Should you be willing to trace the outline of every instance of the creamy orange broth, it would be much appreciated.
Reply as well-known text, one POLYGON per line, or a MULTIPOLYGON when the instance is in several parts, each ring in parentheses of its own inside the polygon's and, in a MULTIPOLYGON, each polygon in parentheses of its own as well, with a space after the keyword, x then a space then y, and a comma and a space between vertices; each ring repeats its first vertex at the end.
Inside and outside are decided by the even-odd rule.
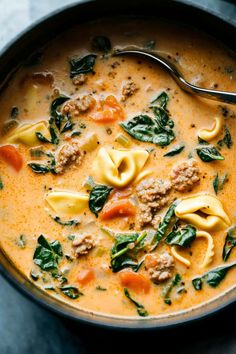
MULTIPOLYGON (((222 104, 201 99, 196 96, 184 93, 162 68, 149 61, 133 57, 97 57, 93 74, 87 74, 87 80, 82 86, 74 86, 69 76, 69 68, 68 59, 75 55, 80 56, 93 52, 90 45, 93 35, 104 35, 110 38, 113 47, 122 47, 130 44, 143 47, 148 40, 156 40, 155 50, 170 58, 181 70, 187 79, 201 86, 236 91, 236 82, 235 78, 236 62, 229 50, 215 40, 196 30, 177 25, 140 20, 119 20, 114 27, 113 21, 105 21, 79 26, 59 37, 45 47, 40 63, 34 66, 21 67, 14 76, 0 97, 1 116, 1 129, 8 118, 13 105, 19 108, 19 122, 35 122, 49 119, 50 104, 56 96, 55 89, 71 98, 89 93, 97 100, 113 94, 120 103, 125 113, 125 120, 145 112, 150 102, 161 92, 166 91, 169 97, 168 109, 175 123, 176 140, 164 148, 130 138, 119 125, 120 121, 104 124, 94 122, 90 117, 90 111, 80 114, 77 119, 86 124, 86 128, 77 139, 83 140, 88 132, 96 132, 100 144, 94 151, 87 153, 81 165, 77 167, 69 167, 63 174, 55 175, 49 173, 44 175, 36 174, 26 165, 32 160, 28 147, 22 144, 15 145, 25 161, 19 173, 0 158, 0 174, 4 187, 0 192, 1 248, 14 264, 16 268, 31 280, 30 273, 32 269, 40 273, 40 269, 33 261, 33 256, 39 235, 43 234, 49 240, 59 240, 62 246, 64 255, 70 255, 73 259, 72 263, 64 257, 58 261, 60 270, 68 269, 65 275, 69 284, 78 288, 84 295, 74 300, 67 297, 60 292, 48 291, 51 295, 76 307, 109 314, 127 316, 136 316, 135 306, 125 297, 118 273, 113 273, 110 267, 110 250, 114 242, 112 238, 100 230, 102 225, 121 232, 129 231, 129 224, 133 221, 120 217, 103 223, 91 213, 88 207, 83 213, 81 226, 61 226, 50 217, 45 209, 45 193, 51 189, 86 192, 82 184, 91 173, 91 167, 100 146, 122 148, 114 139, 119 132, 127 136, 131 143, 129 149, 142 148, 154 148, 144 168, 151 169, 153 177, 168 179, 172 166, 179 161, 187 160, 191 151, 201 171, 201 180, 190 193, 173 193, 172 197, 180 198, 203 192, 214 194, 212 183, 217 171, 221 176, 227 171, 229 180, 217 195, 234 225, 236 214, 236 196, 235 191, 236 169, 234 161, 236 128, 235 121, 236 108, 232 106, 227 107, 229 112, 225 120, 232 136, 233 144, 230 149, 223 147, 220 151, 226 160, 207 163, 201 161, 194 150, 197 145, 197 133, 200 128, 211 127, 215 115, 223 116, 222 104), (72 243, 67 237, 82 231, 94 235, 99 240, 98 245, 85 256, 75 258, 72 243), (53 86, 36 83, 26 77, 30 77, 33 72, 51 72, 55 80, 53 86), (124 102, 120 102, 122 86, 130 77, 140 89, 124 102), (77 278, 81 270, 92 268, 96 278, 83 286, 78 283, 77 278), (185 149, 179 154, 173 157, 162 156, 174 146, 181 143, 185 144, 185 149), (26 242, 25 249, 16 245, 20 235, 24 235, 26 242), (115 62, 120 63, 115 69, 110 66, 115 62), (105 291, 96 290, 98 286, 108 289, 105 291), (107 135, 107 128, 112 129, 112 135, 107 135)), ((222 259, 222 251, 225 239, 226 230, 211 232, 215 246, 215 254, 212 263, 204 270, 198 268, 205 254, 206 244, 204 240, 196 239, 189 248, 180 251, 192 262, 190 269, 176 260, 174 274, 180 273, 186 292, 177 296, 173 290, 171 307, 164 303, 161 293, 164 284, 152 284, 148 293, 130 291, 131 296, 144 306, 150 315, 159 315, 186 309, 212 299, 236 283, 236 270, 232 269, 216 289, 205 284, 200 292, 193 288, 191 281, 193 277, 224 263, 222 259)), ((51 276, 47 271, 33 284, 42 288, 51 284, 51 276)), ((155 252, 158 254, 169 247, 162 242, 155 252)), ((228 263, 236 259, 235 248, 229 258, 228 263)), ((46 150, 54 150, 55 146, 51 144, 45 144, 46 150)), ((147 276, 146 269, 142 266, 138 272, 147 276)), ((0 144, 4 146, 6 137, 2 135, 0 144)), ((222 138, 223 133, 212 142, 215 143, 222 138)), ((161 216, 165 215, 166 208, 160 211, 161 216)))

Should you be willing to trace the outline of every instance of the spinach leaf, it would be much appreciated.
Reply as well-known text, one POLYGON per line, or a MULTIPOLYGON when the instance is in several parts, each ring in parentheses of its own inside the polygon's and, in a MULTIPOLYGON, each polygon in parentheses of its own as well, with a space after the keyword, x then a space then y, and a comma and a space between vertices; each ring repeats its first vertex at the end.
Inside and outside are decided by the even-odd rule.
POLYGON ((95 36, 92 40, 92 48, 99 51, 106 53, 110 51, 111 49, 111 44, 110 39, 104 36, 95 36))
POLYGON ((198 143, 201 145, 208 145, 210 144, 206 141, 202 139, 198 136, 198 143))
POLYGON ((51 143, 56 145, 59 144, 59 138, 56 133, 55 129, 51 126, 50 125, 49 132, 50 130, 51 139, 51 143))
POLYGON ((126 267, 131 267, 134 271, 138 271, 143 262, 144 261, 138 262, 134 261, 131 257, 130 255, 141 243, 147 235, 147 234, 148 233, 144 232, 140 234, 136 233, 124 234, 116 234, 115 237, 115 242, 111 250, 111 267, 113 272, 116 272, 126 267))
POLYGON ((226 125, 224 128, 224 131, 225 133, 223 139, 217 142, 217 146, 218 145, 221 147, 223 147, 225 144, 229 150, 230 149, 233 143, 232 140, 231 134, 229 129, 226 125))
POLYGON ((73 219, 71 220, 66 221, 60 220, 62 219, 58 216, 55 216, 55 217, 51 215, 49 216, 56 222, 61 225, 66 226, 71 226, 80 224, 80 221, 78 220, 73 219))
POLYGON ((61 131, 61 133, 64 133, 68 131, 72 130, 75 124, 70 121, 72 120, 68 119, 61 131))
POLYGON ((3 181, 2 180, 0 176, 0 189, 1 191, 4 187, 3 181))
POLYGON ((29 163, 28 162, 28 166, 32 169, 33 172, 40 174, 44 174, 50 172, 54 174, 56 174, 56 170, 55 169, 56 163, 55 158, 53 154, 49 152, 45 152, 40 150, 38 150, 37 154, 39 155, 35 157, 47 156, 51 159, 48 161, 47 160, 47 164, 29 163))
POLYGON ((52 141, 50 141, 41 134, 40 132, 37 132, 35 133, 36 137, 42 142, 49 143, 52 141))
POLYGON ((175 209, 177 204, 175 201, 169 208, 166 213, 165 215, 159 224, 158 228, 153 240, 154 244, 152 247, 151 251, 155 250, 161 240, 165 235, 173 219, 176 219, 175 214, 175 209))
POLYGON ((162 92, 156 99, 151 102, 151 107, 156 118, 153 119, 147 115, 142 115, 137 116, 126 122, 120 124, 123 129, 130 135, 137 140, 145 142, 150 142, 157 145, 162 146, 167 146, 175 139, 175 135, 172 129, 174 125, 173 121, 170 119, 166 110, 166 106, 169 99, 166 93, 162 92))
POLYGON ((84 294, 80 292, 78 288, 75 287, 70 285, 67 285, 63 287, 60 287, 60 289, 63 293, 63 294, 72 299, 76 299, 83 295, 84 294))
POLYGON ((56 145, 58 142, 58 138, 56 135, 55 129, 53 127, 54 123, 56 127, 60 132, 62 122, 65 118, 65 117, 59 110, 62 104, 69 100, 69 97, 62 95, 60 95, 52 101, 50 109, 50 118, 49 122, 51 129, 50 128, 51 137, 51 141, 55 143, 56 145))
POLYGON ((158 106, 164 109, 166 109, 167 104, 169 100, 169 98, 166 92, 164 90, 162 93, 158 95, 156 99, 154 99, 151 103, 151 107, 155 107, 158 106))
POLYGON ((222 257, 224 261, 226 261, 230 255, 230 254, 232 250, 236 245, 236 227, 234 226, 232 226, 228 231, 226 236, 225 243, 223 248, 223 252, 222 257))
POLYGON ((95 62, 97 56, 94 54, 90 54, 80 58, 71 58, 69 62, 70 64, 70 78, 72 78, 76 76, 76 75, 83 74, 91 72, 93 72, 93 69, 95 62))
POLYGON ((170 150, 170 151, 163 155, 165 157, 174 156, 182 152, 185 147, 184 145, 181 145, 177 146, 170 150))
POLYGON ((97 216, 98 216, 98 212, 100 212, 103 208, 110 193, 113 188, 105 185, 95 185, 92 189, 89 196, 89 207, 92 213, 93 213, 97 216))
POLYGON ((13 106, 10 113, 10 117, 13 119, 16 119, 18 117, 19 113, 19 108, 15 106, 13 106))
POLYGON ((220 177, 217 173, 213 181, 213 186, 216 196, 218 193, 218 192, 222 190, 224 186, 224 185, 228 180, 228 175, 226 172, 224 176, 220 177))
POLYGON ((128 289, 126 288, 124 288, 124 293, 127 298, 136 306, 138 315, 142 317, 147 317, 149 315, 147 311, 146 310, 143 305, 134 300, 129 293, 128 289))
POLYGON ((172 290, 174 287, 179 285, 181 281, 181 276, 178 274, 176 274, 168 283, 167 285, 163 287, 162 291, 162 295, 166 304, 171 305, 170 295, 172 290))
POLYGON ((177 230, 172 230, 168 235, 166 238, 165 242, 170 245, 176 245, 184 247, 187 247, 195 240, 196 236, 196 228, 190 225, 186 225, 184 228, 177 230))
POLYGON ((225 277, 228 271, 232 268, 236 266, 236 262, 223 266, 221 266, 214 269, 204 274, 200 277, 197 277, 192 280, 192 283, 196 291, 197 290, 201 290, 202 288, 203 282, 206 282, 209 286, 213 287, 217 287, 220 283, 225 277))
POLYGON ((196 150, 198 155, 202 161, 206 162, 210 162, 216 160, 224 160, 224 158, 217 149, 213 146, 206 146, 208 147, 198 148, 196 150))
POLYGON ((126 122, 120 124, 123 129, 131 136, 137 140, 145 142, 150 142, 157 145, 162 146, 167 146, 173 141, 175 137, 174 132, 170 129, 161 125, 160 121, 156 119, 153 120, 152 118, 146 115, 139 115, 126 122))
POLYGON ((48 167, 48 166, 35 163, 29 163, 28 165, 32 170, 34 172, 40 174, 44 174, 50 172, 50 167, 48 167))
POLYGON ((60 257, 61 258, 63 254, 62 250, 61 245, 57 240, 49 243, 43 235, 40 235, 38 239, 38 243, 35 250, 33 257, 34 263, 39 266, 42 270, 49 271, 55 269, 57 269, 58 265, 58 261, 60 257))

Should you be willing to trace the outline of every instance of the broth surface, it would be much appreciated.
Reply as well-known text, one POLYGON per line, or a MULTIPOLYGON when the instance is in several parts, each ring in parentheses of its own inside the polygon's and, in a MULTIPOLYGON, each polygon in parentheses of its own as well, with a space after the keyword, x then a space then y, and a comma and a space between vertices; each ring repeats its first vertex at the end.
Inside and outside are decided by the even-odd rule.
MULTIPOLYGON (((0 192, 1 247, 20 272, 51 295, 76 307, 107 314, 126 316, 137 316, 137 307, 124 295, 124 288, 128 289, 130 296, 144 306, 149 315, 157 315, 175 312, 198 305, 215 297, 236 283, 236 271, 233 267, 216 288, 203 283, 201 291, 193 288, 192 279, 220 266, 236 261, 236 248, 232 251, 226 262, 221 258, 228 228, 209 230, 214 242, 214 255, 211 263, 203 268, 199 267, 206 253, 207 241, 199 237, 186 248, 178 248, 179 253, 191 261, 192 266, 188 267, 173 257, 174 265, 171 269, 171 277, 165 281, 153 282, 147 267, 143 263, 136 273, 143 275, 150 287, 149 291, 136 290, 121 280, 121 270, 114 272, 111 268, 111 249, 114 244, 114 237, 103 231, 104 226, 117 233, 156 232, 150 223, 142 227, 138 227, 140 201, 135 190, 145 179, 152 178, 170 181, 172 168, 183 162, 194 160, 199 170, 200 180, 193 184, 192 189, 183 192, 175 190, 173 185, 168 193, 168 202, 154 213, 162 219, 174 199, 179 201, 192 195, 209 194, 219 199, 233 226, 236 221, 236 195, 235 191, 236 171, 235 162, 236 110, 234 106, 206 100, 187 94, 180 89, 167 72, 152 62, 136 57, 111 56, 109 50, 105 53, 91 47, 94 36, 105 36, 110 39, 113 48, 122 48, 129 45, 145 48, 150 47, 170 59, 181 71, 188 81, 203 87, 236 92, 236 60, 230 51, 214 39, 196 30, 179 25, 141 20, 116 19, 106 20, 78 26, 46 45, 37 63, 20 67, 0 96, 1 115, 0 130, 5 133, 7 123, 14 119, 20 124, 49 121, 51 102, 61 94, 70 98, 57 109, 62 110, 68 102, 72 102, 69 111, 73 125, 72 129, 60 134, 59 145, 38 141, 38 146, 31 147, 21 142, 7 142, 15 128, 0 137, 0 146, 13 145, 23 158, 23 167, 17 172, 4 158, 0 158, 0 175, 3 186, 0 192), (110 185, 98 178, 100 171, 94 171, 94 163, 101 148, 117 150, 134 151, 138 149, 149 152, 143 170, 152 171, 140 181, 133 180, 124 187, 132 190, 118 201, 128 200, 136 210, 135 215, 114 217, 104 220, 101 215, 114 199, 117 187, 113 185, 113 189, 97 217, 90 211, 88 203, 79 215, 60 214, 50 208, 44 198, 53 191, 79 192, 87 195, 91 193, 84 183, 90 175, 97 184, 110 185), (124 131, 120 124, 142 114, 154 117, 149 105, 162 91, 168 95, 167 112, 174 125, 175 138, 167 147, 137 140, 124 131), (36 173, 27 165, 33 161, 38 164, 44 164, 51 160, 50 156, 32 157, 32 150, 42 150, 56 155, 63 145, 74 141, 83 147, 94 132, 92 148, 80 148, 83 154, 81 163, 72 162, 60 173, 36 173), (40 234, 50 241, 59 240, 64 254, 56 260, 59 275, 43 269, 33 259, 40 234), (224 159, 204 163, 197 154, 195 148, 207 146, 198 142, 199 131, 204 128, 211 129, 216 116, 223 120, 223 127, 218 135, 209 144, 215 146, 224 159), (92 53, 97 54, 92 72, 85 73, 80 79, 85 81, 79 85, 70 76, 69 60, 74 57, 83 57, 92 53), (98 122, 95 117, 98 111, 104 115, 104 101, 109 95, 116 99, 115 107, 123 112, 124 117, 118 113, 114 120, 98 122), (91 235, 95 245, 84 255, 76 255, 76 246, 70 235, 77 237, 81 235, 91 235), (76 112, 72 104, 79 96, 81 101, 86 96, 94 99, 87 110, 76 112), (163 291, 177 273, 182 279, 171 291, 167 302, 163 295, 163 291), (227 181, 215 194, 213 182, 217 174, 221 178, 227 173, 227 181), (67 286, 75 287, 83 294, 74 299, 60 289, 67 286), (225 125, 230 133, 233 142, 229 149, 225 143, 216 144, 225 137, 225 125), (52 218, 59 217, 63 223, 79 219, 80 223, 76 225, 61 225, 52 218), (181 152, 173 156, 162 156, 176 147, 185 146, 181 152), (10 117, 13 107, 17 107, 19 114, 15 117, 10 117), (128 140, 128 147, 121 144, 118 135, 128 140), (79 135, 70 136, 75 130, 79 135), (128 92, 122 89, 128 84, 128 92), (132 94, 129 88, 134 84, 132 94)), ((136 255, 139 261, 147 254, 154 254, 158 257, 165 252, 172 253, 163 238, 154 252, 144 248, 136 255)), ((108 107, 109 115, 114 107, 108 107)))

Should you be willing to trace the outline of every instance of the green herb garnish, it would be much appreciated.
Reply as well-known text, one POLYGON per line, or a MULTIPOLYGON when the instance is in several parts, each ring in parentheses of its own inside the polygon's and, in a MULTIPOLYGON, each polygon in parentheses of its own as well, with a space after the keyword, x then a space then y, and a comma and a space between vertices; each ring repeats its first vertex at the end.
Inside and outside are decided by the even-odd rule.
POLYGON ((197 290, 201 290, 204 282, 208 284, 210 286, 216 288, 225 277, 228 271, 232 268, 236 266, 236 262, 224 266, 221 266, 214 269, 204 274, 200 277, 197 277, 192 280, 192 283, 196 291, 197 290))
POLYGON ((109 186, 103 185, 95 185, 92 189, 89 196, 89 207, 92 213, 94 213, 97 217, 98 215, 98 214, 103 208, 111 191, 113 188, 109 186))
POLYGON ((217 173, 213 181, 213 186, 216 196, 218 193, 218 192, 222 190, 225 184, 228 180, 228 175, 226 172, 224 176, 222 176, 222 177, 217 174, 219 173, 217 173))
POLYGON ((187 247, 195 240, 196 236, 196 228, 190 225, 186 225, 186 226, 180 229, 175 230, 173 229, 168 235, 165 240, 166 243, 170 245, 176 245, 184 247, 187 247))
POLYGON ((174 139, 175 135, 172 129, 174 125, 174 121, 170 119, 167 111, 166 106, 168 102, 168 97, 166 93, 162 92, 156 99, 152 101, 150 106, 153 111, 155 118, 153 119, 146 115, 142 115, 137 116, 126 122, 120 124, 123 129, 130 135, 134 138, 140 141, 149 142, 161 146, 166 146, 170 144, 174 139))
POLYGON ((70 78, 72 78, 80 74, 83 74, 93 72, 93 68, 95 64, 95 61, 97 56, 94 54, 90 54, 80 58, 71 58, 69 62, 70 64, 70 78))
POLYGON ((152 251, 155 250, 162 238, 166 235, 167 231, 170 226, 170 225, 174 218, 175 219, 176 219, 175 214, 176 202, 174 202, 169 208, 166 213, 165 215, 159 224, 158 228, 153 240, 154 244, 152 248, 152 251))
POLYGON ((167 157, 174 156, 182 152, 185 147, 184 145, 181 145, 177 146, 172 149, 162 156, 167 157))
POLYGON ((115 235, 115 242, 111 250, 111 267, 113 272, 117 272, 122 269, 126 267, 131 267, 134 271, 138 271, 143 262, 143 260, 139 262, 133 259, 134 252, 143 241, 146 236, 147 236, 147 232, 144 232, 140 234, 137 233, 121 234, 120 233, 115 235))
POLYGON ((223 248, 223 252, 222 257, 224 261, 228 261, 227 260, 229 257, 231 252, 236 245, 236 227, 234 226, 232 226, 228 231, 226 236, 225 243, 223 248))
POLYGON ((60 287, 60 289, 63 293, 65 295, 71 299, 76 299, 83 295, 83 293, 79 291, 79 289, 75 287, 70 285, 67 285, 63 287, 60 287))
POLYGON ((197 148, 196 150, 198 155, 202 161, 206 162, 210 162, 216 160, 224 160, 224 158, 217 149, 213 146, 208 146, 201 148, 197 148))
POLYGON ((124 293, 127 298, 136 306, 138 315, 142 317, 147 317, 149 314, 148 313, 142 304, 139 303, 131 297, 127 288, 124 288, 124 293))
POLYGON ((63 226, 71 226, 80 224, 80 221, 78 220, 73 219, 71 220, 63 221, 59 216, 55 216, 55 217, 51 215, 50 216, 54 221, 63 226))
POLYGON ((162 295, 166 304, 171 305, 171 301, 170 296, 171 292, 174 287, 179 285, 181 281, 181 276, 178 274, 176 274, 168 283, 167 285, 163 287, 162 291, 162 295))
POLYGON ((223 147, 225 144, 229 150, 230 149, 233 143, 232 140, 231 134, 229 129, 226 125, 224 128, 224 131, 225 133, 223 139, 217 142, 217 144, 221 147, 223 147))
POLYGON ((61 258, 63 254, 61 245, 59 241, 53 241, 49 243, 43 235, 40 235, 38 239, 38 243, 33 256, 34 263, 39 266, 42 270, 49 271, 54 270, 58 268, 58 262, 60 258, 61 258))

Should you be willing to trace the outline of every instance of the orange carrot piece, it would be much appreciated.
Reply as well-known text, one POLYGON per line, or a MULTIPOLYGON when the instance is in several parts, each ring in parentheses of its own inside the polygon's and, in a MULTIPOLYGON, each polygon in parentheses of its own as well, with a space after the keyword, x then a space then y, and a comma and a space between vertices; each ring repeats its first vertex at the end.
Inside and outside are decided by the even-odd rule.
POLYGON ((89 116, 95 121, 99 123, 106 123, 113 122, 117 120, 123 120, 124 118, 124 112, 122 108, 115 97, 111 95, 105 98, 105 100, 100 101, 100 104, 96 111, 89 116))
POLYGON ((10 165, 17 171, 18 171, 22 168, 23 164, 23 159, 21 155, 15 147, 11 145, 5 145, 0 147, 0 156, 4 161, 10 165))
POLYGON ((81 270, 78 275, 77 280, 81 285, 86 285, 93 280, 94 280, 95 276, 94 271, 91 269, 83 269, 85 270, 81 270))
POLYGON ((103 210, 100 214, 100 219, 102 220, 106 220, 117 217, 128 216, 134 216, 136 213, 136 209, 135 207, 130 201, 126 200, 118 200, 114 202, 112 202, 106 205, 103 210))
POLYGON ((134 291, 137 292, 141 292, 148 293, 150 289, 150 281, 148 278, 141 274, 134 272, 133 271, 124 269, 118 273, 119 275, 120 281, 122 286, 125 287, 129 288, 134 291))

